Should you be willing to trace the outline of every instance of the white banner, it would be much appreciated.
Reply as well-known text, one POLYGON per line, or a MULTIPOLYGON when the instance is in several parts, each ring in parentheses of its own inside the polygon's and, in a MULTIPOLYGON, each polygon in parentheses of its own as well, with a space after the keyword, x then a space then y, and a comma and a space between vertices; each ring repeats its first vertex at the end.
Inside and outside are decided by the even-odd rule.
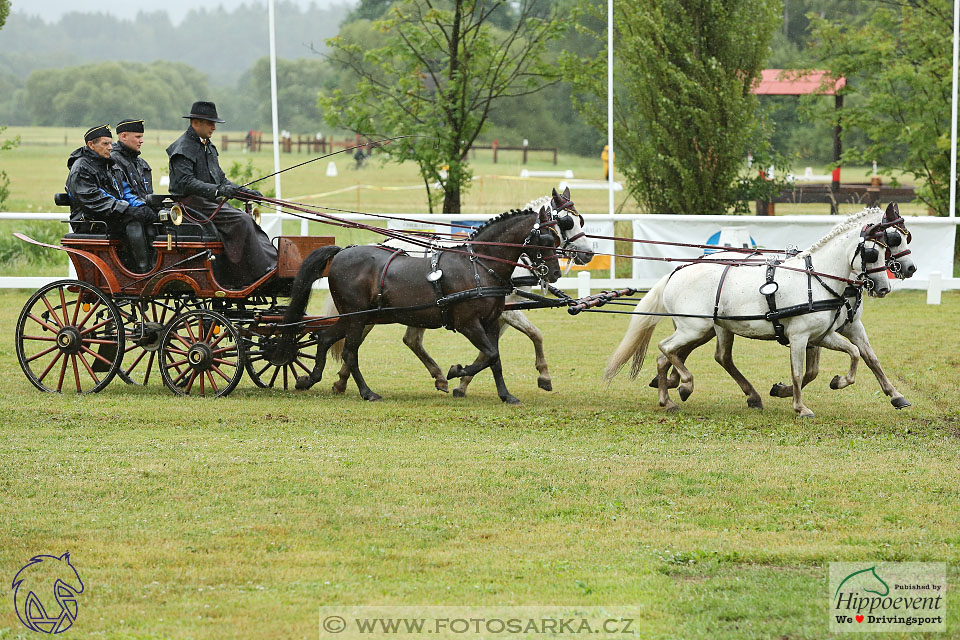
MULTIPOLYGON (((717 244, 729 246, 754 246, 767 249, 784 249, 790 245, 805 249, 821 238, 843 219, 836 216, 707 216, 645 215, 633 220, 633 235, 635 239, 697 244, 717 244)), ((931 271, 938 271, 949 279, 953 273, 954 242, 956 225, 948 218, 926 217, 905 217, 905 224, 913 236, 909 247, 918 270, 913 279, 927 280, 931 271)), ((662 258, 695 258, 704 254, 702 249, 653 244, 634 243, 634 256, 662 258)), ((641 281, 643 286, 650 286, 682 263, 637 259, 633 263, 633 278, 641 281)))

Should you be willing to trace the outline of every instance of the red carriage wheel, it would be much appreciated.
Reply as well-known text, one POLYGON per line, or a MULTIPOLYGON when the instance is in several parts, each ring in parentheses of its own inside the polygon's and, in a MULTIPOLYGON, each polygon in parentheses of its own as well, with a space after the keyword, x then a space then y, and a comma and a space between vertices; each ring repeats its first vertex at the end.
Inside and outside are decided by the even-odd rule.
POLYGON ((189 298, 159 298, 147 300, 132 299, 118 301, 117 305, 124 323, 126 334, 126 344, 123 361, 117 375, 126 383, 144 386, 159 378, 159 352, 162 339, 168 324, 178 315, 192 309, 202 308, 200 301, 189 298))
POLYGON ((45 285, 30 297, 20 314, 16 329, 16 349, 19 362, 26 376, 35 387, 46 392, 96 393, 106 387, 117 373, 123 356, 125 343, 122 319, 116 306, 101 290, 92 285, 74 280, 62 280, 45 285))
POLYGON ((316 347, 318 340, 314 334, 305 334, 298 337, 293 352, 282 356, 276 348, 278 336, 264 336, 255 334, 248 341, 245 360, 245 366, 250 379, 260 388, 293 388, 299 376, 310 374, 316 361, 316 347))
POLYGON ((243 374, 243 355, 238 331, 228 319, 217 312, 206 310, 196 310, 179 315, 172 321, 164 334, 159 348, 161 376, 166 386, 177 395, 186 396, 219 397, 228 395, 238 384, 243 374))

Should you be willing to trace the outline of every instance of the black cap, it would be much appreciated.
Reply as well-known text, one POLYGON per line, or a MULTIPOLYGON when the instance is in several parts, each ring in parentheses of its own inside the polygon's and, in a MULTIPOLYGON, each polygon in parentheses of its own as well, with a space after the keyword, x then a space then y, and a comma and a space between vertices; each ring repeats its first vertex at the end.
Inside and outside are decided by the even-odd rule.
POLYGON ((219 118, 214 102, 198 101, 193 103, 189 114, 182 117, 189 119, 200 119, 218 123, 224 123, 225 121, 219 118))
POLYGON ((101 137, 113 137, 109 125, 100 125, 90 128, 84 135, 84 140, 87 142, 94 140, 101 137))
POLYGON ((144 133, 144 121, 142 120, 123 119, 116 126, 116 132, 119 134, 125 132, 144 133))

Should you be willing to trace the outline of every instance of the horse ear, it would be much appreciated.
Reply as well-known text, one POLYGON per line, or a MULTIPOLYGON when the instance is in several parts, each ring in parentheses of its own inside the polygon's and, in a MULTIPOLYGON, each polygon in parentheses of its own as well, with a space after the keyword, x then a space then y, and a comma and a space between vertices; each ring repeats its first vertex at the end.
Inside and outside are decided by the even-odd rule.
POLYGON ((899 214, 898 204, 895 202, 890 202, 887 207, 885 211, 884 217, 888 220, 892 220, 900 217, 899 214))
POLYGON ((566 186, 564 190, 563 194, 562 194, 565 199, 569 200, 570 198, 570 193, 569 186, 566 186))
POLYGON ((556 199, 559 195, 555 187, 552 190, 552 196, 556 199))

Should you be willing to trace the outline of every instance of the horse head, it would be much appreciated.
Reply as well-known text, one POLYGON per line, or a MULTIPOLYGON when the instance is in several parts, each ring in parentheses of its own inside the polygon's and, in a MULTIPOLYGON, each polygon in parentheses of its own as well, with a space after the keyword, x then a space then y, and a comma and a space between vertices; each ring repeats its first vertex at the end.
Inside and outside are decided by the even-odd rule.
POLYGON ((905 279, 911 277, 917 270, 916 264, 910 256, 911 252, 907 247, 912 239, 912 234, 906 229, 905 222, 900 213, 897 203, 891 201, 886 208, 882 221, 883 243, 886 248, 887 268, 899 279, 905 279))
POLYGON ((891 290, 886 275, 888 270, 899 279, 910 278, 916 271, 916 265, 910 256, 911 252, 906 246, 912 239, 912 234, 906 229, 904 219, 900 215, 897 203, 890 203, 879 221, 875 223, 866 225, 861 229, 859 244, 852 263, 853 267, 857 269, 856 260, 859 255, 861 277, 865 275, 874 286, 866 285, 871 295, 882 297, 891 290))
POLYGON ((551 217, 556 220, 558 232, 561 238, 560 251, 571 256, 575 264, 586 265, 593 259, 594 254, 591 244, 585 235, 583 217, 577 210, 570 196, 570 190, 567 186, 562 194, 553 189, 550 201, 551 217))

